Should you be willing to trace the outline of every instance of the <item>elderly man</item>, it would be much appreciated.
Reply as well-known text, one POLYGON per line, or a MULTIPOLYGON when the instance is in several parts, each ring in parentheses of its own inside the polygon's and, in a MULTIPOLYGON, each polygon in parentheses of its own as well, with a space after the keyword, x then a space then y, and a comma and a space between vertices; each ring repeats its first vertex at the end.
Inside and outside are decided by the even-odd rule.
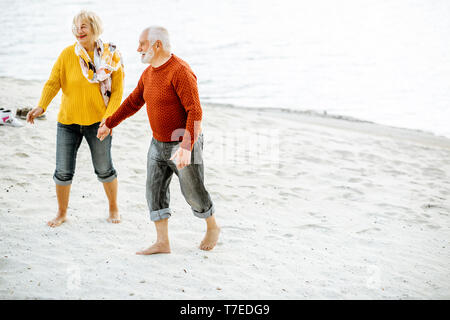
POLYGON ((200 250, 212 250, 217 242, 220 230, 213 215, 214 211, 214 206, 209 194, 205 188, 203 176, 204 170, 202 158, 203 140, 203 134, 201 130, 202 109, 200 103, 195 75, 187 63, 171 52, 168 32, 164 27, 153 26, 145 29, 141 34, 137 51, 141 54, 142 62, 151 65, 142 73, 137 86, 112 116, 107 119, 98 130, 98 139, 103 140, 115 126, 138 111, 145 103, 147 107, 147 112, 153 135, 147 158, 147 175, 146 196, 149 208, 151 220, 155 223, 157 238, 156 242, 148 248, 136 253, 147 255, 159 253, 170 253, 170 247, 168 233, 168 218, 173 214, 169 207, 170 197, 169 185, 174 172, 178 176, 183 196, 191 207, 195 216, 205 219, 207 227, 206 234, 200 245, 200 250))

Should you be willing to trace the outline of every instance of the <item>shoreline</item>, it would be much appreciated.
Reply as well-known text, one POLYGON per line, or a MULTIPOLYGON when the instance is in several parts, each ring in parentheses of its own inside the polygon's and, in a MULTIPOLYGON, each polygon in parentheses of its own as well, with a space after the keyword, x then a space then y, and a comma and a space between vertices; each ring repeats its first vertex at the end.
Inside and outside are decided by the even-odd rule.
POLYGON ((268 113, 276 114, 288 120, 292 114, 303 121, 313 124, 325 126, 330 126, 339 129, 349 130, 353 129, 357 131, 366 133, 414 140, 418 142, 435 144, 444 147, 450 148, 450 137, 438 135, 432 132, 418 129, 405 128, 376 123, 371 121, 354 118, 349 116, 329 114, 325 114, 312 110, 295 110, 284 108, 256 108, 231 105, 232 104, 202 103, 204 105, 214 108, 227 108, 239 110, 243 110, 247 112, 268 113))
MULTIPOLYGON (((304 117, 305 121, 310 121, 317 124, 322 123, 320 119, 326 119, 351 122, 351 123, 362 124, 359 126, 355 124, 355 127, 363 128, 365 124, 386 128, 389 130, 395 130, 400 131, 405 130, 405 134, 403 136, 408 132, 414 135, 421 134, 428 136, 432 140, 435 138, 445 144, 445 139, 450 141, 450 137, 436 134, 431 131, 418 129, 393 126, 379 123, 372 121, 345 115, 335 114, 308 109, 297 109, 299 110, 281 107, 249 107, 223 103, 203 102, 201 98, 200 98, 202 105, 209 106, 213 108, 226 108, 249 111, 260 112, 272 112, 283 115, 298 115, 304 117)), ((11 81, 23 84, 24 85, 35 85, 40 84, 42 87, 46 80, 29 80, 14 78, 15 77, 0 76, 0 82, 7 81, 11 81)), ((335 127, 345 127, 345 124, 339 125, 339 122, 330 122, 330 124, 334 124, 335 127)), ((124 99, 130 92, 124 92, 124 99)), ((53 104, 57 98, 55 97, 53 104)))

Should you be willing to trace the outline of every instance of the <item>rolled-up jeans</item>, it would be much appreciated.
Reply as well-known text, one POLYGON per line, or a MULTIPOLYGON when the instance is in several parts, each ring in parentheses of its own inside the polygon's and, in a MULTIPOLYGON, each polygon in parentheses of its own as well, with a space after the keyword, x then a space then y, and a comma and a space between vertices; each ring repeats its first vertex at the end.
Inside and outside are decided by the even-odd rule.
POLYGON ((96 137, 100 122, 95 123, 91 125, 86 126, 75 124, 66 125, 58 122, 57 127, 56 160, 56 167, 53 178, 56 184, 61 185, 70 185, 72 181, 75 172, 77 152, 84 137, 89 145, 93 167, 99 181, 104 183, 113 181, 117 176, 116 170, 114 169, 111 156, 111 146, 112 138, 110 134, 102 142, 96 137))
POLYGON ((180 146, 180 142, 162 142, 152 138, 147 157, 147 172, 146 197, 150 213, 150 218, 153 222, 168 218, 172 215, 172 211, 169 206, 170 202, 170 190, 169 186, 174 172, 178 177, 182 194, 187 202, 191 207, 193 214, 197 217, 205 219, 214 214, 214 206, 210 196, 204 185, 204 169, 202 153, 203 149, 203 134, 200 134, 193 147, 191 154, 191 164, 179 170, 178 170, 174 161, 170 159, 175 152, 180 146))

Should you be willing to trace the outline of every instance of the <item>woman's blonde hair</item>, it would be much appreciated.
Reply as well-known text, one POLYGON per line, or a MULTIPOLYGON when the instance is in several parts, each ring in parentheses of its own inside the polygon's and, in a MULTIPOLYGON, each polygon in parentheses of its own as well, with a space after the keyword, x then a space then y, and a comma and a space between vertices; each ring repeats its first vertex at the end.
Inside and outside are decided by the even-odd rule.
POLYGON ((79 13, 74 16, 72 26, 72 32, 76 37, 76 22, 80 20, 85 21, 89 23, 92 29, 95 39, 97 40, 102 33, 103 31, 103 24, 101 20, 98 15, 91 11, 81 10, 79 13))

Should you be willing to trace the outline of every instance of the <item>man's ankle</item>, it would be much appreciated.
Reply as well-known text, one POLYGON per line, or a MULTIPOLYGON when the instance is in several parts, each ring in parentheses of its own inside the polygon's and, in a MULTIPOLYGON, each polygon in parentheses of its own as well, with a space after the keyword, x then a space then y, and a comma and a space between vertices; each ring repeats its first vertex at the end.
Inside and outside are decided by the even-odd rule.
POLYGON ((207 229, 210 230, 217 229, 220 227, 217 224, 217 223, 214 217, 210 216, 212 217, 210 217, 205 220, 207 225, 207 229))

